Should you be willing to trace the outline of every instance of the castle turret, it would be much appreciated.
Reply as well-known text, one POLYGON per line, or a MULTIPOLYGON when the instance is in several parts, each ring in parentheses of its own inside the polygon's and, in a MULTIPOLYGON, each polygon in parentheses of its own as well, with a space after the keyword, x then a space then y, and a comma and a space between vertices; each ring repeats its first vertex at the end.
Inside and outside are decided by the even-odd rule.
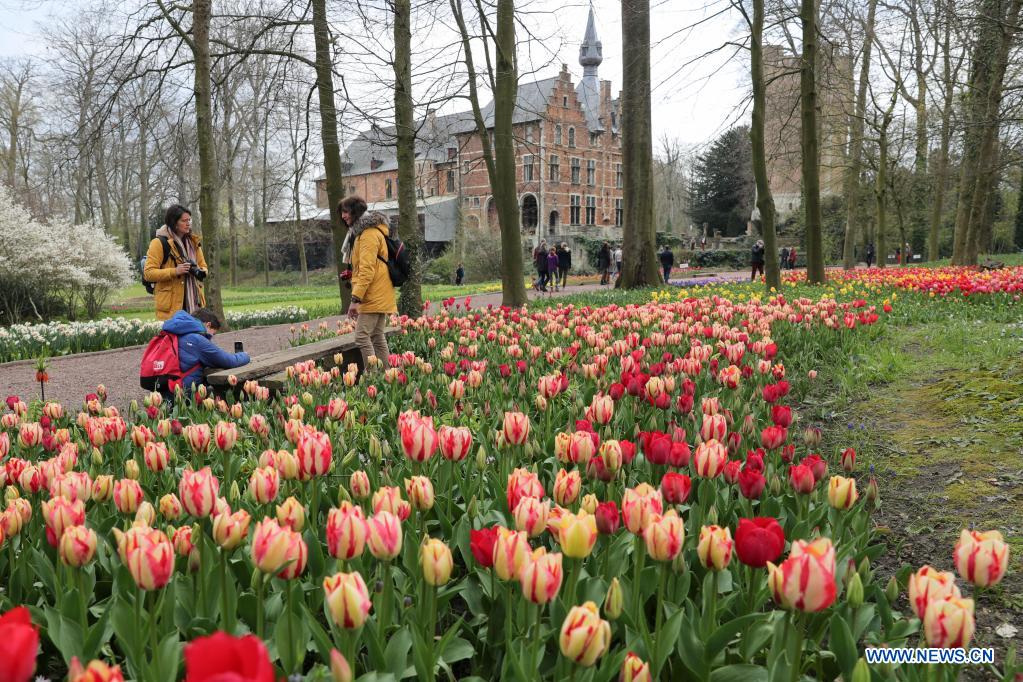
POLYGON ((584 70, 583 77, 577 87, 577 96, 585 113, 588 127, 593 132, 599 132, 603 130, 603 126, 600 120, 600 85, 598 73, 598 69, 603 60, 602 55, 602 45, 597 36, 594 11, 591 3, 589 11, 587 25, 583 41, 580 47, 579 61, 584 70))

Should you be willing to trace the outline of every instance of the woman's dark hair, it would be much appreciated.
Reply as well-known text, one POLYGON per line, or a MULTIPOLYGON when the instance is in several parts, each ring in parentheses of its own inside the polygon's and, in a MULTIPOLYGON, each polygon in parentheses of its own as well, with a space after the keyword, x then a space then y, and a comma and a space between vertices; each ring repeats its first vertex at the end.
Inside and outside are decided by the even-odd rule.
POLYGON ((173 204, 167 209, 165 217, 165 224, 168 228, 172 229, 176 228, 177 223, 181 217, 185 214, 191 215, 191 211, 186 207, 179 204, 173 204))
POLYGON ((368 206, 364 199, 356 195, 352 195, 343 199, 338 206, 338 212, 348 212, 353 223, 360 219, 367 210, 368 206))
POLYGON ((222 327, 222 323, 219 317, 212 311, 206 308, 201 308, 192 313, 192 316, 199 320, 200 322, 209 324, 216 330, 218 330, 222 327))

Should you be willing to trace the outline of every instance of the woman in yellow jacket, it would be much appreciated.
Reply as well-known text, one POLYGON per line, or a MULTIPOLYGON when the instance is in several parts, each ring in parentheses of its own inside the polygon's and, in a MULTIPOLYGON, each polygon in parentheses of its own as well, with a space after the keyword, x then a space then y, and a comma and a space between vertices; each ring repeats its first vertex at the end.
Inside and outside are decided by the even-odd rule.
POLYGON ((201 239, 191 230, 191 212, 183 206, 175 204, 168 208, 164 225, 159 228, 149 246, 142 277, 154 285, 157 320, 169 320, 179 309, 190 313, 205 307, 205 298, 201 282, 207 277, 207 264, 201 248, 201 239), (167 242, 166 259, 163 241, 167 242))
MULTIPOLYGON (((350 222, 351 255, 352 275, 351 279, 352 301, 348 313, 349 317, 356 320, 355 340, 359 347, 365 366, 369 367, 369 356, 375 356, 385 363, 389 355, 389 349, 384 332, 388 316, 397 312, 395 294, 386 263, 388 254, 385 236, 389 235, 388 218, 382 213, 372 212, 350 222)), ((359 197, 349 197, 341 202, 340 209, 343 220, 349 221, 360 205, 366 205, 359 197)))

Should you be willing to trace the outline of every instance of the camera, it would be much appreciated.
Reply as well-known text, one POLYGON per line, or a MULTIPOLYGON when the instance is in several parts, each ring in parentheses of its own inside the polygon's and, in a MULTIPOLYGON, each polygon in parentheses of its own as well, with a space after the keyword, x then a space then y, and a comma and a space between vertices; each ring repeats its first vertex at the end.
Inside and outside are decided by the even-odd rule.
POLYGON ((190 267, 189 274, 193 276, 200 281, 205 279, 206 275, 206 272, 200 268, 194 260, 189 259, 185 261, 190 267))

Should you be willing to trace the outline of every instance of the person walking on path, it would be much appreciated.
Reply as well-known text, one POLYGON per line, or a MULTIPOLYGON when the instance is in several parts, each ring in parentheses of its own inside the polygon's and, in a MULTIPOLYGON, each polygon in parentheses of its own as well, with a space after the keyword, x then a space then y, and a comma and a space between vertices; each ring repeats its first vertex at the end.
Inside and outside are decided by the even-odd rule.
POLYGON ((541 240, 540 243, 533 252, 533 261, 537 274, 537 278, 533 289, 545 292, 548 278, 547 267, 547 245, 546 240, 541 240))
POLYGON ((386 361, 389 355, 389 349, 384 331, 388 316, 397 312, 395 293, 387 266, 388 249, 386 239, 390 234, 388 217, 378 212, 370 212, 349 226, 353 236, 352 263, 352 300, 347 316, 356 321, 355 340, 362 355, 364 367, 369 367, 369 357, 375 355, 379 361, 386 361))
POLYGON ((615 278, 617 280, 621 276, 623 259, 623 254, 621 246, 616 246, 613 253, 614 265, 613 263, 615 278))
POLYGON ((559 263, 559 259, 556 248, 552 247, 549 250, 547 257, 547 276, 550 287, 549 291, 557 291, 559 280, 558 275, 559 263))
POLYGON ((609 272, 611 264, 611 258, 612 256, 609 243, 605 241, 598 252, 597 257, 597 269, 601 274, 600 285, 606 285, 609 283, 609 272))
POLYGON ((797 259, 797 250, 794 245, 789 251, 788 262, 788 269, 794 269, 796 265, 797 259))
POLYGON ((669 281, 671 271, 674 265, 674 255, 672 250, 667 246, 665 246, 659 256, 659 259, 662 267, 664 283, 667 284, 669 281))
POLYGON ((558 277, 561 289, 564 289, 567 285, 567 280, 568 274, 572 266, 571 251, 566 242, 562 242, 558 250, 558 277))
POLYGON ((765 246, 763 240, 757 240, 753 245, 751 251, 751 262, 752 266, 751 281, 755 281, 758 273, 762 276, 764 275, 765 246))
POLYGON ((874 261, 875 257, 875 248, 873 242, 871 242, 866 246, 865 253, 865 257, 867 269, 871 267, 874 261))
POLYGON ((149 246, 143 270, 143 277, 145 281, 153 284, 157 319, 161 321, 170 319, 177 311, 193 312, 204 307, 206 302, 202 284, 207 275, 207 264, 202 250, 200 237, 192 232, 190 210, 183 206, 175 204, 168 208, 165 217, 165 224, 158 229, 149 246))

